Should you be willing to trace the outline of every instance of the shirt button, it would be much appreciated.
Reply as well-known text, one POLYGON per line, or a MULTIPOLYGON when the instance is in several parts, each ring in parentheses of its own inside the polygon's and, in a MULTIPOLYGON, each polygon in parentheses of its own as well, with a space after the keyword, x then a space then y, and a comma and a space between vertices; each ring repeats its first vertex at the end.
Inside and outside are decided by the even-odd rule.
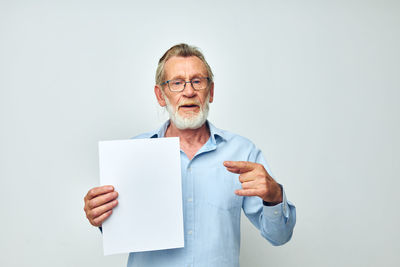
POLYGON ((191 235, 192 233, 191 229, 190 231, 189 229, 188 234, 191 235))
POLYGON ((188 198, 187 201, 189 202, 193 202, 193 199, 192 198, 188 198))
POLYGON ((277 215, 278 215, 278 211, 274 211, 274 214, 277 215))

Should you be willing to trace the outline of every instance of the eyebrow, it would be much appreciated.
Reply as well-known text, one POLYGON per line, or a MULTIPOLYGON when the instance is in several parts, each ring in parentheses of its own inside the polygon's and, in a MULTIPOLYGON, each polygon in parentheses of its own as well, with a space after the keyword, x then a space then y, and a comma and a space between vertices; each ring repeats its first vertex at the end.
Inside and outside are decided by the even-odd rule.
MULTIPOLYGON (((208 75, 205 75, 201 73, 197 73, 189 77, 190 79, 190 80, 194 78, 204 77, 208 77, 208 75)), ((179 79, 185 80, 185 76, 184 78, 183 75, 178 75, 174 76, 170 79, 168 80, 172 80, 179 79)))

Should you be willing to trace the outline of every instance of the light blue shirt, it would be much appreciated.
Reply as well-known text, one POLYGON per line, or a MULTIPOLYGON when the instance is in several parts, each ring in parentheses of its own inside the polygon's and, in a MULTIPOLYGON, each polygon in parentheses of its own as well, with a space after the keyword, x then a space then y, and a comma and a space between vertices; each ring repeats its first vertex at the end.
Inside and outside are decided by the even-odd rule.
MULTIPOLYGON (((210 133, 210 138, 196 154, 193 159, 189 160, 185 153, 181 151, 183 216, 184 220, 184 248, 171 249, 145 252, 130 253, 127 266, 134 267, 239 267, 240 231, 240 224, 241 208, 248 218, 260 231, 261 235, 267 239, 272 245, 281 245, 290 240, 296 220, 295 206, 287 201, 283 190, 283 202, 274 206, 264 206, 261 197, 243 197, 235 195, 234 191, 241 188, 241 184, 238 178, 238 174, 230 173, 223 165, 223 161, 248 161, 263 164, 267 171, 271 173, 260 151, 252 142, 245 138, 217 128, 208 122, 210 133)), ((167 121, 159 130, 140 135, 134 138, 163 138, 170 121, 167 121)), ((164 222, 161 217, 159 223, 164 222)))

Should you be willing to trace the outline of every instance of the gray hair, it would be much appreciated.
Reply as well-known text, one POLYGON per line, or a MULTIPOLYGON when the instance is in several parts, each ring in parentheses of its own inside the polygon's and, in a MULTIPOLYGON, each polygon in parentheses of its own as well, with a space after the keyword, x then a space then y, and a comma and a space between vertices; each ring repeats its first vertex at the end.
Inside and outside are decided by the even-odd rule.
POLYGON ((164 76, 164 66, 167 60, 174 56, 183 57, 190 57, 194 56, 199 58, 205 65, 208 73, 208 76, 211 82, 213 82, 213 74, 211 69, 204 56, 200 50, 196 47, 183 43, 175 45, 166 51, 164 55, 160 58, 156 72, 155 81, 157 85, 159 85, 164 82, 165 77, 164 76))

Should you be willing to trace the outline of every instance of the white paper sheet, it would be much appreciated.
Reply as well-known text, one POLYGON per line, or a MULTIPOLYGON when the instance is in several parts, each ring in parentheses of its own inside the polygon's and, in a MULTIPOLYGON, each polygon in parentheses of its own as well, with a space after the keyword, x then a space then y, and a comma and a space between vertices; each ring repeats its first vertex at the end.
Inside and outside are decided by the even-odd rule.
POLYGON ((184 243, 181 178, 179 138, 156 138, 154 139, 142 139, 107 141, 99 141, 100 181, 101 185, 113 185, 118 193, 118 203, 111 216, 102 224, 103 236, 104 255, 142 251, 155 250, 183 247, 184 243))

